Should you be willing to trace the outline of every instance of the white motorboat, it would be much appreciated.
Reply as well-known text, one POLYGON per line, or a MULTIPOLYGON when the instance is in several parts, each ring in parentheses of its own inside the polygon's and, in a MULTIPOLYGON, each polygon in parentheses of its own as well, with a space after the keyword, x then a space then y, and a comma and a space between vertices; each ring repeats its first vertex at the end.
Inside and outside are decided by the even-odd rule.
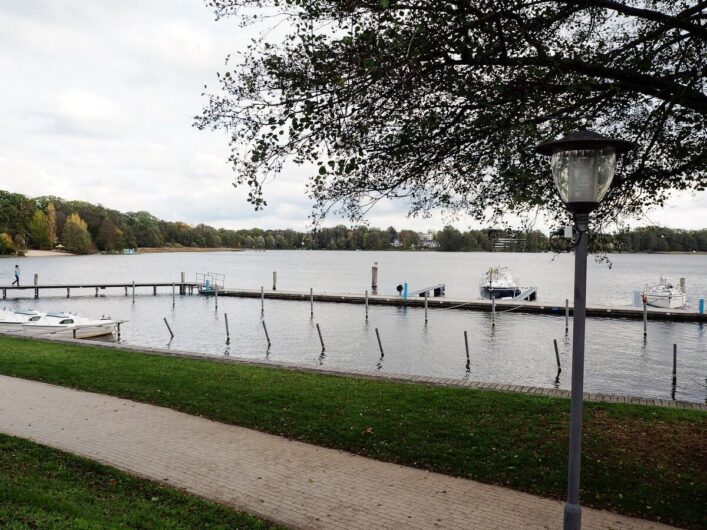
POLYGON ((27 322, 32 318, 38 318, 43 316, 45 314, 32 310, 19 310, 14 312, 3 310, 0 314, 0 332, 17 332, 22 330, 22 325, 27 322))
POLYGON ((522 292, 517 282, 513 277, 510 271, 507 267, 490 267, 482 276, 480 287, 480 293, 482 298, 499 300, 505 298, 513 298, 522 292))
POLYGON ((114 334, 117 330, 119 322, 107 318, 97 319, 90 319, 66 313, 48 313, 45 315, 33 316, 26 322, 22 324, 22 331, 27 334, 36 336, 41 335, 46 335, 79 338, 87 338, 96 337, 114 334))
POLYGON ((685 291, 680 285, 676 285, 667 278, 661 277, 658 283, 647 285, 643 295, 643 299, 646 304, 655 307, 670 309, 675 309, 685 307, 687 295, 685 291))

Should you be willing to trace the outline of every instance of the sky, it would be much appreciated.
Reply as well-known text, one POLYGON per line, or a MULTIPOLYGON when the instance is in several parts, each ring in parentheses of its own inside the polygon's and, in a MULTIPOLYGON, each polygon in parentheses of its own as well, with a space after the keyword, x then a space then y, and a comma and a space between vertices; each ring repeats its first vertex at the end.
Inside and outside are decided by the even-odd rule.
MULTIPOLYGON (((308 228, 312 203, 305 193, 307 171, 292 165, 265 188, 267 208, 257 213, 246 201, 246 191, 233 188, 233 173, 227 162, 229 150, 225 131, 199 131, 191 125, 205 103, 204 86, 216 87, 216 72, 223 68, 226 55, 239 51, 264 28, 240 29, 234 19, 217 20, 202 0, 0 0, 0 189, 32 196, 51 195, 97 203, 121 211, 146 210, 161 219, 230 228, 308 228)), ((676 195, 666 207, 651 212, 633 225, 658 224, 675 228, 703 228, 707 223, 707 193, 676 195)), ((366 217, 371 226, 406 228, 418 230, 439 229, 450 219, 435 211, 430 219, 408 218, 404 201, 381 203, 366 217)), ((463 218, 452 223, 460 229, 478 228, 479 224, 463 218)), ((325 224, 337 224, 342 220, 331 217, 325 224)), ((547 229, 541 220, 537 228, 547 229)))

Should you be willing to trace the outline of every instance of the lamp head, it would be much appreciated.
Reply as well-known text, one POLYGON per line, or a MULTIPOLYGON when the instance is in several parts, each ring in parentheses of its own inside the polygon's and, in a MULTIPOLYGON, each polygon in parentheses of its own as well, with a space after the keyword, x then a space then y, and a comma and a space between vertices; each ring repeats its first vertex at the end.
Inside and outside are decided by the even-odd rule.
POLYGON ((593 131, 584 129, 569 133, 565 138, 540 144, 535 149, 535 153, 551 156, 551 165, 554 181, 561 198, 572 213, 589 213, 596 208, 608 191, 614 176, 617 156, 634 148, 635 144, 622 140, 611 139, 593 131))

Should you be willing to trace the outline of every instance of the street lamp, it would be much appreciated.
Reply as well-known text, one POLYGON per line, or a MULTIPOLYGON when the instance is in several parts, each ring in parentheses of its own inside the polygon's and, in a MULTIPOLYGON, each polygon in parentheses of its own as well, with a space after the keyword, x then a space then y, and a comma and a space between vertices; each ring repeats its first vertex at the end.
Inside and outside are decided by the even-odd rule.
POLYGON ((585 329, 586 311, 586 282, 589 214, 597 207, 608 191, 614 176, 617 156, 634 148, 634 143, 612 139, 586 129, 570 133, 563 139, 539 144, 535 150, 539 154, 551 156, 551 168, 555 184, 562 200, 573 215, 577 236, 575 251, 575 281, 574 292, 570 435, 567 500, 564 511, 564 530, 577 530, 581 529, 581 513, 579 497, 582 423, 585 329))

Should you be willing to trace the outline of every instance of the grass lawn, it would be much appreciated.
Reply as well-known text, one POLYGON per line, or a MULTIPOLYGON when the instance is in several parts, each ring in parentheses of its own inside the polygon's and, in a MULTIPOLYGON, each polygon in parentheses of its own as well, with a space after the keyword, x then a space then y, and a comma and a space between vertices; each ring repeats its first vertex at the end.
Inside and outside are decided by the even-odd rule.
POLYGON ((132 528, 137 529, 265 529, 274 527, 255 518, 154 483, 136 478, 108 467, 31 442, 0 434, 0 527, 6 530, 31 528, 78 529, 132 528))
MULTIPOLYGON (((503 486, 563 500, 566 483, 569 400, 565 399, 457 388, 446 388, 338 377, 235 364, 183 359, 107 349, 0 337, 0 373, 143 401, 226 422, 375 458, 503 486)), ((633 405, 588 403, 585 407, 581 504, 691 528, 706 527, 707 486, 707 416, 704 412, 633 405)))

